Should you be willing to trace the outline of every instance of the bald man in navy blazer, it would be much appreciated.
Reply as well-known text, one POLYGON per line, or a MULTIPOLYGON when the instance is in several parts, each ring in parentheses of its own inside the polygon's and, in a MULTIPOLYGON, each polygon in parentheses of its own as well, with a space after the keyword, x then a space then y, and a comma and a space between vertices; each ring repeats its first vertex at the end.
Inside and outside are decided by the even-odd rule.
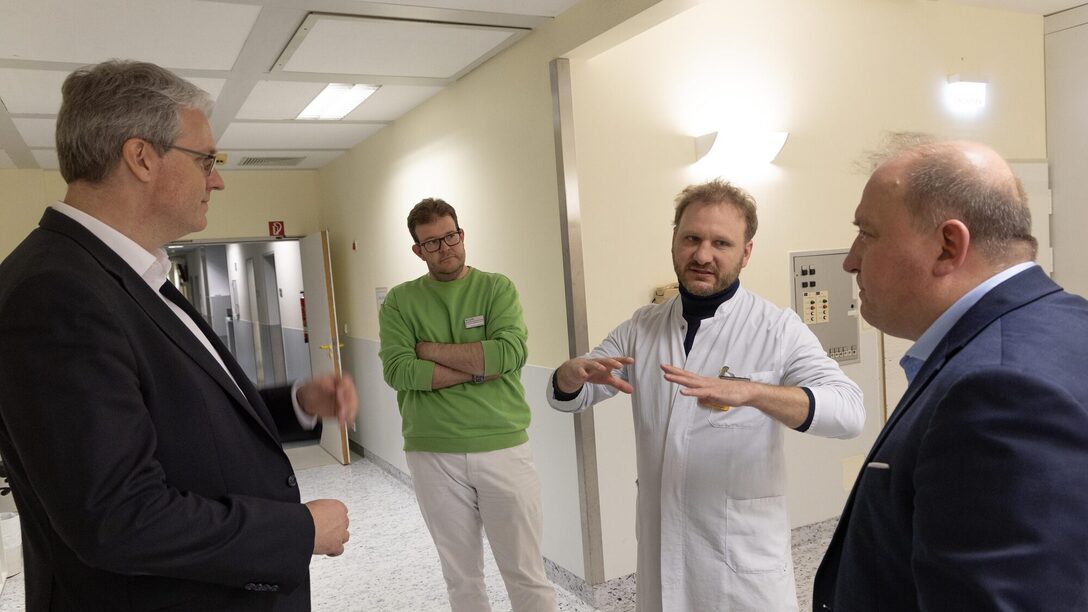
POLYGON ((865 189, 854 219, 859 232, 843 267, 857 275, 863 317, 885 333, 916 341, 901 362, 911 383, 867 457, 815 580, 813 610, 843 612, 914 611, 918 610, 1084 612, 1088 604, 1088 302, 1057 287, 1033 261, 1036 249, 1024 192, 1007 164, 993 150, 971 142, 930 143, 902 152, 877 169, 865 189))
POLYGON ((215 145, 207 119, 211 101, 204 92, 156 65, 127 62, 109 62, 75 72, 65 81, 57 134, 61 173, 69 184, 65 199, 46 210, 39 227, 0 264, 0 445, 22 521, 27 609, 32 611, 163 610, 310 610, 308 567, 313 554, 340 555, 348 538, 346 508, 337 500, 315 500, 302 505, 295 476, 278 440, 281 429, 310 426, 321 415, 352 421, 356 410, 355 388, 348 379, 325 377, 291 388, 258 392, 202 317, 166 279, 170 264, 161 246, 205 226, 210 193, 225 186, 215 167, 215 145))

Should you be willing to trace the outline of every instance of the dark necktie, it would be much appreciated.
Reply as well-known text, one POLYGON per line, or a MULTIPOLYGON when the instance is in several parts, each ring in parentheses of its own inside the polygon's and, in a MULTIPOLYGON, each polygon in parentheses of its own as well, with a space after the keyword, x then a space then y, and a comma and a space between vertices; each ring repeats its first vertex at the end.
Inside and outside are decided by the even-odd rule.
POLYGON ((221 342, 207 324, 203 317, 180 291, 169 281, 166 281, 159 287, 159 292, 172 302, 183 310, 194 322, 211 344, 214 349, 219 353, 219 357, 226 363, 224 352, 220 347, 221 342))
POLYGON ((220 358, 235 383, 249 402, 251 406, 265 423, 270 431, 276 431, 262 399, 255 386, 249 381, 248 377, 238 364, 232 355, 203 317, 176 287, 171 282, 167 281, 159 289, 160 293, 180 308, 192 319, 208 340, 220 358))

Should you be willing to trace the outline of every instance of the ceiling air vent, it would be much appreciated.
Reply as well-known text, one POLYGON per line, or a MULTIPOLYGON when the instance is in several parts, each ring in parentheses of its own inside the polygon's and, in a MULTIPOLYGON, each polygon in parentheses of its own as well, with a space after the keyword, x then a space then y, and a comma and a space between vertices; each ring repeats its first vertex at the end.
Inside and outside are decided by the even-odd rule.
POLYGON ((245 157, 237 163, 238 167, 252 168, 265 167, 290 167, 297 166, 307 158, 304 157, 245 157))

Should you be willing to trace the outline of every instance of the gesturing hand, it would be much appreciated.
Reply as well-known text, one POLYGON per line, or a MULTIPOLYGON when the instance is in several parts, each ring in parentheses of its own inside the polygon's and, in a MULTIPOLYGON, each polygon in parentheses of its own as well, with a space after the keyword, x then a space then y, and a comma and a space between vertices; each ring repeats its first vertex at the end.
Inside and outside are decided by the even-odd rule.
POLYGON ((569 393, 577 392, 586 382, 611 386, 622 392, 629 394, 633 392, 633 387, 626 381, 614 375, 613 372, 634 363, 633 358, 625 356, 617 357, 573 358, 563 363, 556 371, 556 382, 559 389, 564 392, 569 393))
POLYGON ((664 379, 681 386, 679 394, 697 398, 699 403, 706 406, 723 410, 728 410, 731 406, 745 405, 749 403, 750 388, 752 384, 745 379, 734 379, 702 376, 668 364, 662 364, 661 369, 665 372, 664 379))
POLYGON ((313 379, 300 387, 298 393, 299 404, 306 413, 317 416, 337 418, 341 426, 346 426, 354 423, 358 409, 357 391, 350 376, 337 377, 334 373, 313 379))

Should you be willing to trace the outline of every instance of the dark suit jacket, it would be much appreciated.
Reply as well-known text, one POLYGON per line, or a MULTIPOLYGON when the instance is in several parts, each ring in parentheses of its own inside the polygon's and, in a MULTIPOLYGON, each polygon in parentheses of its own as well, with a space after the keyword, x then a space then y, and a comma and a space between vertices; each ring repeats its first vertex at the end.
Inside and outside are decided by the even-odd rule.
POLYGON ((1037 266, 1014 276, 990 291, 954 325, 923 366, 876 441, 849 498, 814 584, 814 610, 875 612, 905 610, 1085 612, 1088 608, 1088 302, 1064 292, 1037 266))
MULTIPOLYGON (((123 260, 77 222, 49 208, 37 228, 0 265, 0 447, 21 516, 28 610, 309 610, 308 570, 315 532, 309 511, 301 504, 292 469, 278 441, 277 428, 264 400, 220 343, 214 340, 243 393, 153 290, 123 260)), ((289 391, 264 394, 290 411, 289 391)))

